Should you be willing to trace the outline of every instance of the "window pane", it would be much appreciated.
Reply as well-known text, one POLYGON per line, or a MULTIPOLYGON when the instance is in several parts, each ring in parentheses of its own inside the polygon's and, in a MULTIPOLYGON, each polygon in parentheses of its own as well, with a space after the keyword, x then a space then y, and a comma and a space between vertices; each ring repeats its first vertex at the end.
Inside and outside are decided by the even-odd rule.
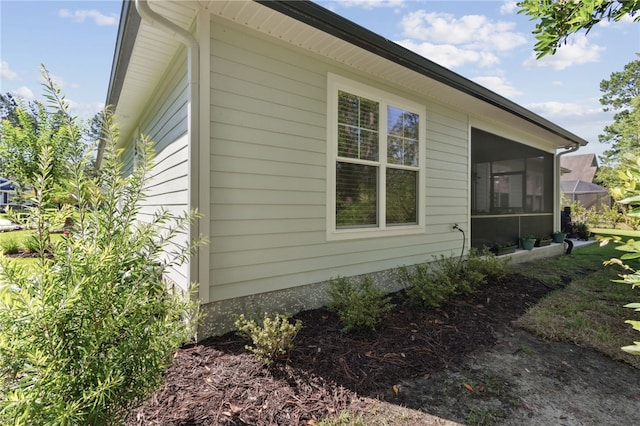
POLYGON ((389 136, 387 140, 387 162, 394 164, 403 164, 404 153, 403 146, 403 140, 401 137, 393 136, 389 136))
POLYGON ((415 167, 419 166, 418 157, 418 141, 414 139, 405 139, 404 150, 404 165, 415 167))
POLYGON ((373 161, 378 161, 378 134, 379 133, 365 130, 361 130, 360 137, 361 135, 360 141, 359 154, 358 158, 373 161))
POLYGON ((386 222, 388 225, 399 224, 418 224, 417 215, 418 183, 417 181, 418 173, 413 171, 389 168, 386 174, 386 222))
POLYGON ((338 155, 343 157, 354 158, 359 158, 359 133, 357 128, 343 125, 340 124, 338 127, 338 155))
POLYGON ((419 119, 418 115, 390 105, 387 109, 387 153, 388 151, 387 160, 390 163, 418 167, 418 139, 419 119))
POLYGON ((343 162, 336 162, 336 227, 340 228, 377 226, 377 196, 378 168, 374 166, 369 166, 343 162))
POLYGON ((371 130, 378 131, 379 111, 379 107, 377 102, 363 98, 359 98, 360 102, 360 125, 362 128, 371 130))
POLYGON ((387 131, 389 135, 403 136, 403 110, 395 107, 389 106, 387 109, 387 131))
POLYGON ((359 98, 356 96, 339 90, 338 102, 339 100, 338 117, 338 122, 342 124, 358 127, 359 117, 359 98))
POLYGON ((544 157, 539 157, 526 159, 526 173, 526 210, 529 212, 541 212, 545 211, 545 196, 544 186, 545 182, 544 175, 544 157))
POLYGON ((523 207, 523 174, 513 174, 509 175, 493 175, 493 205, 494 211, 501 213, 514 213, 521 212, 523 207))
POLYGON ((405 138, 417 140, 419 136, 418 133, 419 125, 418 127, 419 122, 419 118, 418 114, 412 113, 405 111, 403 115, 404 122, 403 129, 403 135, 405 138))
POLYGON ((353 95, 339 90, 338 115, 338 155, 343 157, 352 158, 363 159, 371 161, 378 161, 379 145, 379 104, 375 101, 353 95))

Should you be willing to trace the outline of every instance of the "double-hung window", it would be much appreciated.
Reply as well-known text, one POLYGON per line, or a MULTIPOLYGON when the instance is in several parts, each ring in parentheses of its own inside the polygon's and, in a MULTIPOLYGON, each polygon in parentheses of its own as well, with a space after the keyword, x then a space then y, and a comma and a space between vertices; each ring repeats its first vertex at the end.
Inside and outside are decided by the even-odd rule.
POLYGON ((330 74, 328 81, 328 119, 329 145, 328 166, 329 170, 328 189, 328 226, 330 238, 350 238, 423 232, 422 189, 424 157, 425 112, 423 106, 389 93, 330 74))

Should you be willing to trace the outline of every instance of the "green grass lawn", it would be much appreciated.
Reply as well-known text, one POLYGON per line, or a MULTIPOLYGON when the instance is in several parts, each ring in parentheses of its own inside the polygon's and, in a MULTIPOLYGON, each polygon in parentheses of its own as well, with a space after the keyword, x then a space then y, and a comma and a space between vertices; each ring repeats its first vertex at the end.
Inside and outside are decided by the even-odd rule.
POLYGON ((608 235, 615 236, 613 235, 624 237, 640 237, 640 231, 635 230, 623 229, 599 228, 590 228, 590 231, 598 235, 608 235))
MULTIPOLYGON (((14 252, 18 250, 22 251, 27 250, 28 244, 28 240, 33 234, 33 232, 29 230, 19 230, 21 231, 0 232, 0 252, 4 253, 9 252, 14 252)), ((18 264, 28 265, 34 262, 36 258, 22 257, 16 257, 9 260, 18 264)), ((54 243, 61 240, 63 234, 51 234, 51 241, 54 243)))
MULTIPOLYGON (((546 339, 571 342, 579 345, 592 347, 614 359, 622 360, 640 368, 640 357, 625 353, 620 348, 640 339, 640 334, 623 321, 630 319, 640 320, 640 314, 622 306, 628 303, 640 301, 640 289, 633 289, 630 285, 611 282, 624 272, 619 266, 604 266, 602 261, 618 257, 624 253, 615 249, 615 244, 610 244, 601 248, 597 243, 589 246, 574 249, 573 253, 548 261, 517 265, 517 272, 542 281, 548 285, 559 288, 533 307, 522 317, 518 320, 517 324, 546 339), (566 288, 564 283, 570 280, 566 288)), ((639 267, 638 262, 632 261, 639 267)))

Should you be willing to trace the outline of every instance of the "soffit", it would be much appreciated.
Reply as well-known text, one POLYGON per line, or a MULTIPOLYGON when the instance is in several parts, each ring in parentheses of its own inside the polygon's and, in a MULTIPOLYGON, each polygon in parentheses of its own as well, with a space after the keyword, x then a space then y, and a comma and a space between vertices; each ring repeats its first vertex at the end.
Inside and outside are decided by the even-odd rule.
MULTIPOLYGON (((209 0, 171 2, 151 0, 151 8, 186 29, 190 28, 199 9, 252 29, 290 44, 333 60, 420 96, 430 99, 484 121, 494 123, 500 127, 509 127, 533 137, 548 148, 566 147, 569 140, 500 107, 456 89, 443 82, 437 80, 385 58, 253 1, 231 1, 209 0)), ((137 120, 136 111, 141 111, 181 43, 165 30, 153 27, 143 22, 140 27, 126 78, 118 105, 117 116, 120 123, 137 120)), ((488 98, 499 96, 485 88, 481 88, 488 98)))

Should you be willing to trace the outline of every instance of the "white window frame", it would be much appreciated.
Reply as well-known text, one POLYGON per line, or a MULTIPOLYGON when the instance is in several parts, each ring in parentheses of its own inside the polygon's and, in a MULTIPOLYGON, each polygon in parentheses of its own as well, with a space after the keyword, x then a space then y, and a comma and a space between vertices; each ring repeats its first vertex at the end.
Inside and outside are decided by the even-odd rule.
POLYGON ((338 240, 398 236, 405 235, 420 234, 425 232, 425 192, 424 187, 426 156, 426 106, 393 94, 332 73, 328 73, 327 80, 327 200, 326 204, 327 240, 338 240), (343 91, 378 102, 380 106, 379 121, 380 125, 379 134, 381 138, 386 138, 387 132, 387 106, 390 105, 417 114, 419 118, 417 197, 417 224, 400 225, 396 224, 387 226, 385 221, 386 215, 386 190, 387 142, 379 143, 379 158, 377 162, 371 162, 378 164, 380 172, 378 182, 378 225, 374 227, 336 228, 336 163, 338 159, 338 91, 343 91))

